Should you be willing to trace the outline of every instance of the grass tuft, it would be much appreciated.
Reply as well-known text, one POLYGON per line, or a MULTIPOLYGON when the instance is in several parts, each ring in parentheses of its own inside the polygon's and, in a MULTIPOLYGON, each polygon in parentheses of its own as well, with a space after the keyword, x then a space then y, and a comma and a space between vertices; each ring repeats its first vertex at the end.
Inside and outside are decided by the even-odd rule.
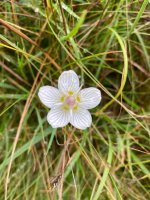
POLYGON ((108 200, 150 200, 150 189, 149 185, 150 179, 150 106, 149 102, 150 98, 150 30, 149 1, 130 1, 126 0, 116 1, 66 1, 34 0, 0 1, 0 133, 0 200, 29 200, 33 199, 40 200, 57 199, 108 200), (61 129, 52 129, 46 120, 47 110, 38 99, 37 92, 41 85, 51 85, 57 87, 57 80, 62 71, 72 69, 80 76, 80 80, 84 87, 98 87, 102 92, 102 101, 100 105, 91 111, 93 119, 92 127, 82 131, 75 129, 69 125, 61 129))

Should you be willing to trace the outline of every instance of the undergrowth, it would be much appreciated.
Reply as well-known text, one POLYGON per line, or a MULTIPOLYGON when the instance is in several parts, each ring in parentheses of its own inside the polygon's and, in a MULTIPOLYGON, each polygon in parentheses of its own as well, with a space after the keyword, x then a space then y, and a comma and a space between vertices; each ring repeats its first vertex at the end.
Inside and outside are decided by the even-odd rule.
POLYGON ((59 199, 68 200, 72 199, 93 200, 150 200, 150 151, 150 142, 149 138, 150 134, 150 58, 149 54, 150 48, 150 6, 148 0, 138 1, 130 1, 126 0, 99 1, 95 0, 91 1, 81 0, 72 1, 30 0, 8 1, 2 0, 0 4, 0 164, 0 200, 36 200, 59 199), (57 86, 57 80, 62 71, 72 69, 79 75, 84 87, 98 87, 102 92, 102 103, 92 111, 93 122, 91 128, 81 131, 70 126, 60 129, 52 129, 46 120, 47 109, 41 103, 38 98, 37 93, 40 86, 45 85, 57 86))

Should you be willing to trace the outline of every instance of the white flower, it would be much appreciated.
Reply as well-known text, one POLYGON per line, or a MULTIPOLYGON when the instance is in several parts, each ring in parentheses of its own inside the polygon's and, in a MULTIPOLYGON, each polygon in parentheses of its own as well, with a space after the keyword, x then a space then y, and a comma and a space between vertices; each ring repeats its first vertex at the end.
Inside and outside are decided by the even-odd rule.
POLYGON ((75 127, 79 129, 86 129, 86 128, 91 126, 92 120, 92 118, 90 112, 86 109, 90 109, 95 107, 100 103, 101 99, 101 93, 98 89, 93 87, 82 89, 79 86, 79 79, 77 75, 73 70, 68 70, 70 71, 64 71, 60 76, 58 80, 58 89, 51 86, 44 86, 39 89, 38 95, 42 103, 46 106, 52 109, 48 112, 47 119, 47 120, 52 127, 54 128, 63 127, 70 123, 75 127))

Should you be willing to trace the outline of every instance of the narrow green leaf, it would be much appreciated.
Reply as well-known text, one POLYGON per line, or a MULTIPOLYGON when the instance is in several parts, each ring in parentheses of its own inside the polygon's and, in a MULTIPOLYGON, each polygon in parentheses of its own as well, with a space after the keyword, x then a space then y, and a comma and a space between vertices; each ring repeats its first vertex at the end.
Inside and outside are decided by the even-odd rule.
POLYGON ((77 34, 85 19, 86 13, 87 15, 87 10, 85 10, 82 14, 80 18, 75 26, 72 30, 68 35, 61 38, 62 42, 64 40, 67 40, 72 37, 76 35, 77 34))

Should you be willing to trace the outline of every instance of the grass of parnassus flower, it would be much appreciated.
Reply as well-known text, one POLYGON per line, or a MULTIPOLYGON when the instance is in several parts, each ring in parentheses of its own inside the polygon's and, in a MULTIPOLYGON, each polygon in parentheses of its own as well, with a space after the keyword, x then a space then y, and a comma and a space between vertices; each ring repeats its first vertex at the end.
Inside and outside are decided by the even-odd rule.
POLYGON ((149 52, 150 48, 149 19, 149 5, 148 1, 73 1, 43 1, 37 0, 17 1, 0 1, 0 140, 0 199, 18 200, 22 199, 31 200, 61 199, 122 200, 146 200, 150 198, 149 183, 150 172, 149 167, 150 158, 149 154, 150 116, 150 107, 149 103, 150 95, 150 59, 149 52), (92 127, 84 131, 80 131, 70 126, 60 129, 52 129, 46 121, 47 110, 40 102, 37 96, 38 88, 42 85, 50 85, 57 86, 57 80, 61 72, 72 68, 80 77, 83 87, 97 86, 102 92, 102 100, 101 105, 92 110, 93 122, 92 127))

